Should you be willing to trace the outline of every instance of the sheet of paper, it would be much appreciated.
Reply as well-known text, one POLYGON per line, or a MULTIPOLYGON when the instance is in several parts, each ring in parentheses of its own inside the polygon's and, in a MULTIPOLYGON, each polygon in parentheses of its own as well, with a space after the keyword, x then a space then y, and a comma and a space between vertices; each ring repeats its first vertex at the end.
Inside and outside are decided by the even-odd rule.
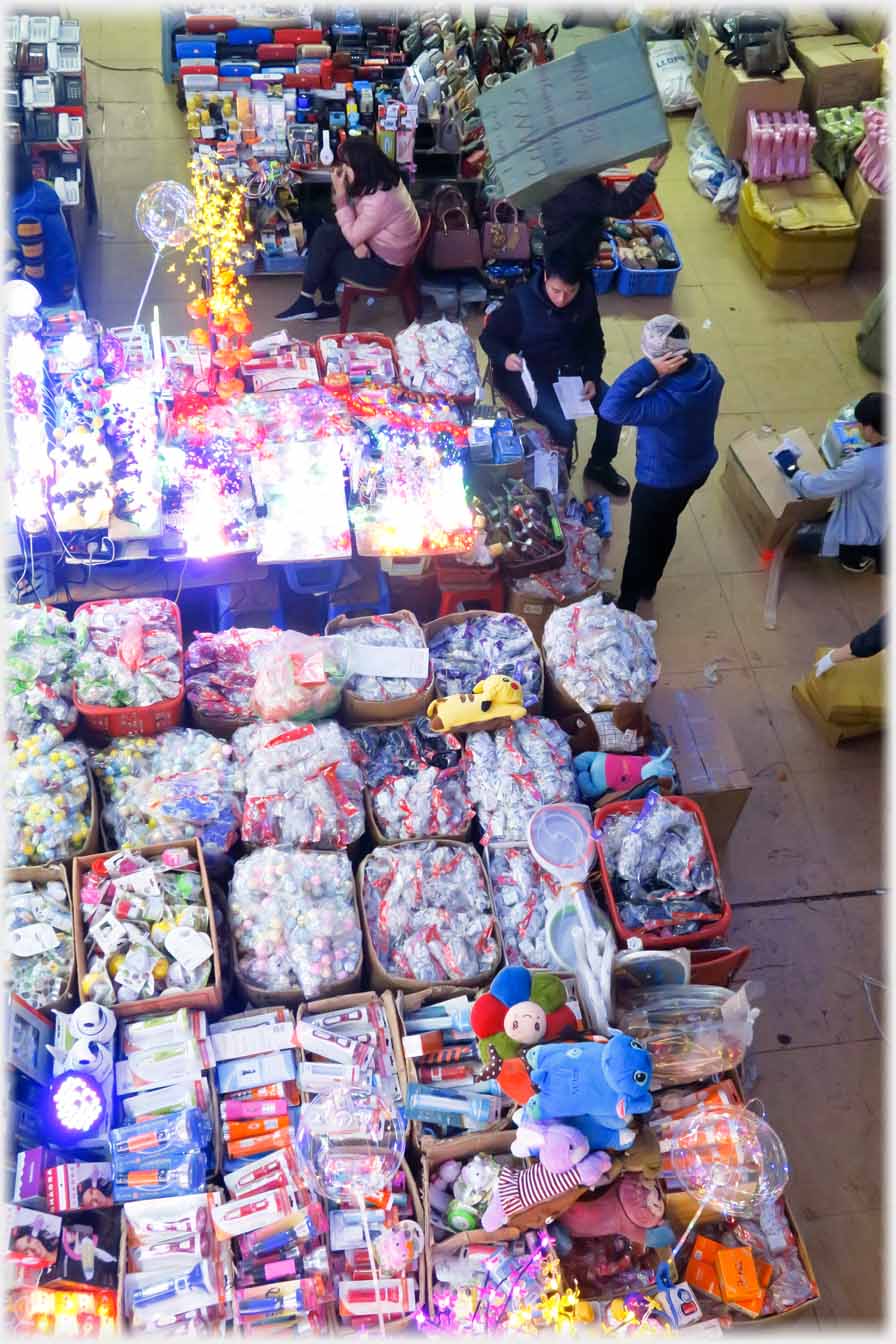
POLYGON ((521 375, 523 383, 530 401, 530 406, 534 408, 537 401, 537 394, 534 382, 525 360, 522 363, 521 375))
POLYGON ((354 644, 350 648, 350 672, 354 674, 387 678, 427 678, 429 667, 429 652, 427 648, 412 648, 401 646, 381 646, 354 644))
POLYGON ((559 488, 559 463, 557 454, 538 449, 533 456, 533 483, 535 488, 547 489, 552 495, 558 494, 559 488))
POLYGON ((575 419, 584 418, 595 414, 590 402, 583 397, 584 384, 579 376, 560 376, 554 384, 554 389, 564 415, 568 419, 575 419))

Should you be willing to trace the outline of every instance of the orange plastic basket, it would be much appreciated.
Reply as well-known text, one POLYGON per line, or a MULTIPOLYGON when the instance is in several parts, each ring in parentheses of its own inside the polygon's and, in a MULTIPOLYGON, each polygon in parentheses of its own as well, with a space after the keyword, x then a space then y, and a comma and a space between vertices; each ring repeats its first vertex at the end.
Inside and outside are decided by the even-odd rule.
MULTIPOLYGON (((134 706, 116 707, 86 704, 79 699, 77 682, 74 686, 73 700, 86 730, 92 735, 99 737, 153 736, 180 725, 183 720, 185 698, 182 627, 179 609, 175 603, 159 598, 170 608, 180 644, 178 659, 180 672, 180 690, 176 696, 148 706, 134 706)), ((92 609, 115 602, 121 603, 136 599, 102 599, 82 604, 76 611, 92 609)))
MULTIPOLYGON (((697 932, 663 937, 643 931, 641 927, 629 928, 621 923, 601 839, 596 840, 601 883, 607 910, 616 933, 623 947, 629 938, 639 937, 647 950, 667 950, 679 947, 694 947, 699 946, 725 934, 731 922, 732 911, 724 891, 717 854, 701 808, 689 798, 675 795, 664 795, 664 799, 695 815, 699 821, 707 850, 712 862, 721 901, 721 912, 717 918, 703 924, 697 932)), ((640 813, 647 799, 640 799, 607 804, 594 812, 595 831, 599 832, 612 815, 623 813, 640 813)))
MULTIPOLYGON (((660 221, 664 219, 664 213, 657 196, 654 192, 644 204, 631 218, 637 221, 660 221)), ((625 188, 636 179, 634 173, 614 173, 600 174, 600 181, 606 186, 614 188, 618 185, 625 188)))
POLYGON ((386 335, 376 332, 347 332, 345 333, 330 333, 314 342, 314 351, 322 382, 326 379, 326 357, 323 350, 323 342, 332 343, 338 346, 355 342, 380 346, 390 352, 393 368, 393 383, 400 384, 399 360, 394 344, 386 335))

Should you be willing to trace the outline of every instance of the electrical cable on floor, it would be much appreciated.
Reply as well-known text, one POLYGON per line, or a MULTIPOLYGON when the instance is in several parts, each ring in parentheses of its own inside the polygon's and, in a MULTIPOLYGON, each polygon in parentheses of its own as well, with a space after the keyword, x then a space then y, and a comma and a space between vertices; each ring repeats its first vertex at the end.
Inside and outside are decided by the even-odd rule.
POLYGON ((133 66, 123 67, 106 64, 92 58, 84 57, 85 64, 91 65, 101 69, 113 72, 130 73, 136 72, 153 73, 164 79, 163 71, 158 67, 151 67, 133 66))
POLYGON ((880 981, 873 977, 864 974, 859 977, 863 985, 868 1009, 877 1030, 882 1040, 886 1041, 886 1037, 883 1031, 876 1011, 873 1004, 871 996, 871 991, 872 987, 884 992, 886 991, 886 986, 880 981))

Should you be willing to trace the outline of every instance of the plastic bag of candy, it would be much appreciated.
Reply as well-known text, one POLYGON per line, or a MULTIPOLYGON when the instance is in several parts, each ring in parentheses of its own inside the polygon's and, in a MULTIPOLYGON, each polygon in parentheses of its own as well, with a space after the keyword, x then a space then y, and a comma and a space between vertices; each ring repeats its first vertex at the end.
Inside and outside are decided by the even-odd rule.
POLYGON ((250 702, 255 682, 260 652, 280 636, 281 632, 275 626, 267 629, 234 627, 217 633, 197 633, 185 653, 186 697, 194 710, 210 717, 232 721, 251 717, 250 702))
POLYGON ((200 872, 192 854, 186 849, 172 847, 151 858, 123 850, 94 861, 83 876, 79 896, 84 935, 86 970, 81 983, 82 997, 107 1006, 155 998, 165 994, 197 990, 208 984, 213 972, 214 947, 210 933, 209 910, 200 872))
MULTIPOLYGON (((349 662, 353 663, 357 646, 391 648, 426 649, 426 643, 418 621, 409 613, 399 612, 386 615, 376 615, 359 619, 356 624, 341 623, 333 629, 350 649, 349 662)), ((424 677, 404 676, 385 676, 356 672, 348 677, 345 689, 361 700, 381 702, 417 694, 429 684, 430 672, 428 667, 424 677)))
POLYGON ((238 776, 229 744, 201 730, 173 729, 152 737, 118 738, 92 755, 92 764, 104 798, 103 822, 111 844, 140 846, 152 843, 164 843, 188 836, 198 836, 207 852, 214 854, 229 850, 239 837, 240 804, 237 794, 238 776))
POLYGON ((162 598, 137 598, 85 604, 76 611, 73 620, 79 655, 74 670, 76 695, 83 704, 115 707, 151 705, 174 698, 181 692, 183 684, 181 643, 178 612, 174 603, 162 598))
POLYGON ((676 935, 697 932, 703 924, 718 918, 723 904, 712 859, 707 847, 698 816, 652 790, 638 812, 611 813, 603 822, 599 836, 621 923, 631 930, 676 935))
POLYGON ((643 702, 658 679, 660 671, 652 635, 656 625, 604 601, 599 594, 553 611, 546 623, 542 646, 546 666, 551 673, 557 686, 588 712, 628 701, 643 702))
POLYGON ((345 641, 339 638, 311 636, 288 630, 258 652, 257 659, 257 677, 250 701, 251 712, 267 722, 290 720, 294 722, 309 722, 332 716, 338 710, 348 668, 348 651, 345 641))
POLYGON ((465 837, 474 814, 467 790, 460 741, 452 735, 434 733, 424 715, 412 723, 379 728, 372 727, 356 730, 355 736, 365 755, 364 772, 374 818, 384 837, 389 840, 420 839, 430 836, 465 837))
POLYGON ((29 735, 42 723, 51 724, 63 732, 73 728, 77 720, 77 713, 72 700, 73 691, 72 674, 76 656, 74 632, 63 611, 57 608, 36 605, 11 610, 7 616, 6 633, 6 683, 7 731, 17 738, 29 735))
POLYGON ((483 976, 496 966, 501 954, 481 860, 472 846, 424 841, 374 849, 363 865, 362 896, 369 932, 378 960, 388 973, 424 982, 458 981, 483 976))
POLYGON ((63 997, 66 992, 74 963, 71 908, 65 885, 60 881, 23 880, 7 881, 5 886, 6 976, 9 988, 37 1010, 63 997))
POLYGON ((531 631, 522 619, 509 613, 476 613, 457 623, 445 626, 431 636, 429 646, 438 697, 469 692, 479 681, 491 675, 505 675, 517 680, 523 688, 524 702, 529 709, 541 698, 543 678, 541 658, 531 631))
POLYGON ((493 733, 478 732, 468 735, 465 749, 468 789, 484 834, 484 842, 526 839, 529 815, 543 804, 576 799, 577 795, 569 738, 553 720, 529 716, 493 733))
POLYGON ((296 725, 290 722, 252 724, 237 729, 232 740, 243 795, 242 836, 244 843, 252 845, 292 844, 307 847, 344 848, 364 833, 363 782, 359 750, 350 734, 332 720, 314 724, 296 725))
POLYGON ((415 322, 397 335, 395 345, 399 360, 402 381, 408 387, 427 394, 438 393, 454 397, 475 398, 480 395, 481 380, 475 354, 469 337, 462 324, 451 322, 444 318, 426 325, 415 322))
POLYGON ((491 845, 486 853, 495 909, 500 924, 506 960, 509 965, 522 965, 528 968, 562 971, 567 968, 555 962, 547 940, 547 923, 553 907, 562 894, 564 900, 572 899, 584 889, 581 884, 568 884, 563 887, 537 863, 527 845, 491 845))
POLYGON ((43 723, 34 734, 20 739, 7 755, 7 778, 5 787, 9 865, 14 866, 41 865, 70 858, 85 846, 90 828, 91 794, 86 749, 81 743, 65 741, 56 727, 43 723))
POLYGON ((749 982, 735 990, 715 986, 692 985, 644 989, 629 994, 617 1020, 620 1030, 642 1042, 652 1055, 654 1080, 662 1086, 677 1086, 696 1082, 739 1067, 753 1038, 753 1025, 760 1012, 750 1002, 762 987, 749 982))
POLYGON ((268 991, 299 990, 307 999, 318 997, 327 987, 351 979, 360 972, 362 959, 362 936, 356 908, 354 879, 350 861, 344 853, 290 851, 273 847, 257 850, 236 863, 228 899, 231 929, 236 945, 238 973, 249 983, 268 991))

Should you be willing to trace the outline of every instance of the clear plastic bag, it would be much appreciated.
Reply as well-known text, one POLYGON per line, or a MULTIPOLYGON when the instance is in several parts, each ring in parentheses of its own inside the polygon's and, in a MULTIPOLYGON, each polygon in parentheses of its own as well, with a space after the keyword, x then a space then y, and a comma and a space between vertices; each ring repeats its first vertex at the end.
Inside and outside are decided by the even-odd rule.
POLYGON ((706 125, 702 110, 698 108, 687 136, 687 146, 689 154, 688 172, 689 178, 696 191, 711 201, 721 215, 736 210, 743 178, 742 171, 738 163, 724 155, 706 125))
POLYGON ((756 998, 762 992, 762 985, 749 982, 735 991, 713 986, 688 986, 642 990, 631 995, 627 1006, 619 1015, 617 1024, 623 1032, 641 1041, 652 1055, 654 1082, 661 1086, 675 1086, 696 1082, 735 1068, 741 1063, 753 1037, 753 1024, 760 1011, 751 1005, 750 997, 756 998))
POLYGON ((348 675, 348 650, 344 640, 338 637, 307 636, 295 631, 285 631, 278 639, 258 652, 256 679, 249 710, 266 722, 312 722, 334 715, 339 707, 343 687, 348 675))

